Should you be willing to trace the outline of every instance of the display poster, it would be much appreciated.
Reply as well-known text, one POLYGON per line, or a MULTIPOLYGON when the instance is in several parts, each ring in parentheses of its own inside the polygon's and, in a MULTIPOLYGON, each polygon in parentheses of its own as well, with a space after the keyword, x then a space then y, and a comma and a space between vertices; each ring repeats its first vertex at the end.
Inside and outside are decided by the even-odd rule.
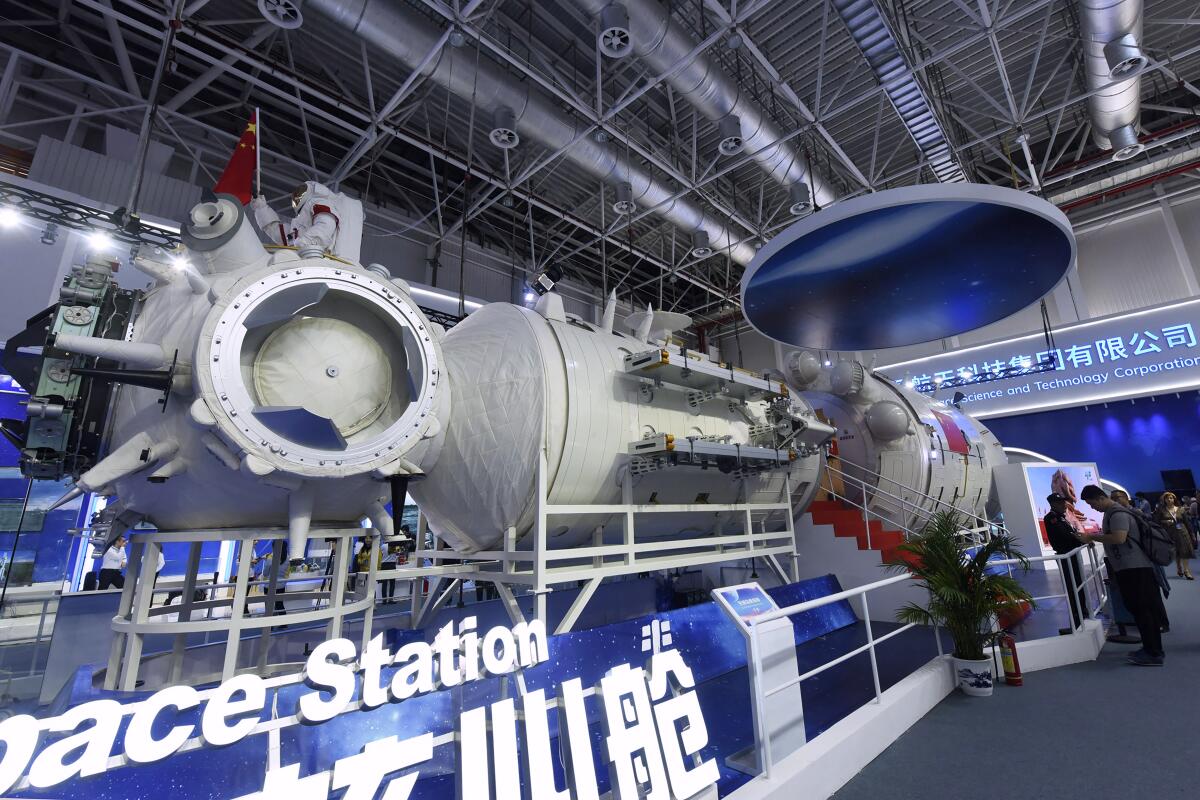
POLYGON ((985 380, 935 391, 933 397, 949 406, 961 391, 960 410, 978 418, 1008 415, 1200 388, 1200 346, 1196 340, 1200 324, 1200 297, 1188 300, 1055 328, 1053 346, 1048 346, 1041 332, 877 367, 875 371, 898 383, 921 385, 969 376, 976 378, 1011 367, 1029 368, 1052 359, 1058 366, 1051 370, 1001 379, 985 380))
POLYGON ((1083 487, 1089 484, 1100 485, 1097 466, 1092 463, 1055 463, 1051 464, 1029 463, 1023 466, 1035 518, 1038 522, 1043 543, 1049 544, 1043 518, 1051 510, 1046 499, 1051 493, 1059 493, 1067 499, 1066 521, 1079 533, 1092 533, 1101 531, 1103 515, 1078 498, 1083 487))
POLYGON ((727 587, 717 590, 717 598, 738 618, 743 621, 777 610, 778 606, 758 583, 750 583, 736 586, 727 587))

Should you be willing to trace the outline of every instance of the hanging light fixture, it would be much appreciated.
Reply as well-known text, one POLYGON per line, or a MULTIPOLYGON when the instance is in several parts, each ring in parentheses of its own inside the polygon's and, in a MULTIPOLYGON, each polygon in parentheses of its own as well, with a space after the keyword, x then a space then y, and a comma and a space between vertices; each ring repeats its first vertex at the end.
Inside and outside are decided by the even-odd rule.
POLYGON ((502 106, 495 110, 493 121, 493 127, 489 134, 489 138, 492 144, 500 149, 512 149, 519 145, 520 138, 515 126, 515 116, 511 108, 502 106))
POLYGON ((718 148, 722 155, 730 156, 741 152, 744 144, 739 117, 735 115, 725 115, 718 123, 721 138, 718 148))
POLYGON ((793 216, 799 216, 810 212, 813 208, 811 193, 808 184, 804 182, 791 183, 788 190, 791 203, 789 210, 793 216))
POLYGON ((597 39, 599 50, 609 58, 623 58, 632 52, 632 39, 627 9, 620 3, 611 3, 602 10, 600 16, 600 29, 597 39))
POLYGON ((637 206, 633 199, 631 184, 627 181, 618 183, 616 187, 616 199, 612 207, 614 212, 619 215, 630 215, 636 210, 637 206))

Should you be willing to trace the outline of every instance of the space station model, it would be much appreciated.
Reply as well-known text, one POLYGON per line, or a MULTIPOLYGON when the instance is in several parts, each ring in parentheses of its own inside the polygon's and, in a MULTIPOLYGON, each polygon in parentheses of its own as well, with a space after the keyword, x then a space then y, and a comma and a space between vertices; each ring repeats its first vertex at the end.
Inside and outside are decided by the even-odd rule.
POLYGON ((60 302, 9 343, 8 367, 31 395, 27 425, 6 428, 21 449, 25 473, 35 477, 75 477, 73 496, 87 491, 115 497, 107 513, 110 538, 143 521, 165 531, 287 526, 291 557, 301 557, 311 528, 370 521, 386 535, 393 534, 385 503, 411 493, 434 532, 464 556, 504 544, 532 548, 538 503, 605 507, 600 513, 575 515, 545 529, 546 545, 561 548, 603 538, 616 503, 695 507, 695 515, 647 515, 640 532, 672 538, 710 534, 715 520, 702 506, 787 499, 801 512, 820 489, 831 439, 843 470, 854 464, 887 482, 978 512, 986 505, 990 466, 1004 459, 998 443, 979 423, 871 374, 855 361, 824 368, 810 353, 793 356, 789 375, 749 373, 672 342, 671 332, 687 319, 649 311, 631 317, 627 333, 615 325, 615 297, 598 325, 565 313, 557 293, 542 294, 535 309, 506 303, 487 304, 448 332, 422 314, 404 282, 322 247, 263 246, 237 198, 220 195, 195 205, 183 227, 184 255, 142 254, 134 264, 157 281, 142 297, 116 289, 106 260, 93 257, 66 280, 60 302))

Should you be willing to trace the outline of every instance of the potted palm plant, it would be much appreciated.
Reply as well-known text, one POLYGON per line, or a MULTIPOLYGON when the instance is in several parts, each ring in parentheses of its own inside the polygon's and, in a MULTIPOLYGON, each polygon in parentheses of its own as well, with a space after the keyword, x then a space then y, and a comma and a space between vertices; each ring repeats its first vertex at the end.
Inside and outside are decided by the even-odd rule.
POLYGON ((996 557, 1018 560, 1022 570, 1028 569, 1028 559, 1015 548, 1013 538, 1000 533, 981 545, 973 548, 960 534, 963 528, 957 513, 947 511, 936 513, 921 532, 898 547, 897 558, 885 565, 892 571, 909 572, 929 594, 928 606, 911 603, 898 610, 897 617, 900 622, 945 627, 954 643, 953 660, 958 685, 967 695, 988 696, 993 692, 993 664, 986 651, 1001 635, 994 622, 998 616, 1018 612, 1023 604, 1032 604, 1032 596, 1007 572, 988 572, 988 561, 996 557))

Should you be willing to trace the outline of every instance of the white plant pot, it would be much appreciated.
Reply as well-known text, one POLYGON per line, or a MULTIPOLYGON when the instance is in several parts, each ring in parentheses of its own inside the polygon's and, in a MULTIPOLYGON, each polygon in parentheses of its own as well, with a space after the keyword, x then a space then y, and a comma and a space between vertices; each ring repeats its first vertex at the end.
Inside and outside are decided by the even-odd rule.
POLYGON ((993 672, 993 663, 992 659, 968 660, 955 657, 952 660, 957 685, 964 693, 970 696, 991 696, 993 692, 994 677, 993 672))

